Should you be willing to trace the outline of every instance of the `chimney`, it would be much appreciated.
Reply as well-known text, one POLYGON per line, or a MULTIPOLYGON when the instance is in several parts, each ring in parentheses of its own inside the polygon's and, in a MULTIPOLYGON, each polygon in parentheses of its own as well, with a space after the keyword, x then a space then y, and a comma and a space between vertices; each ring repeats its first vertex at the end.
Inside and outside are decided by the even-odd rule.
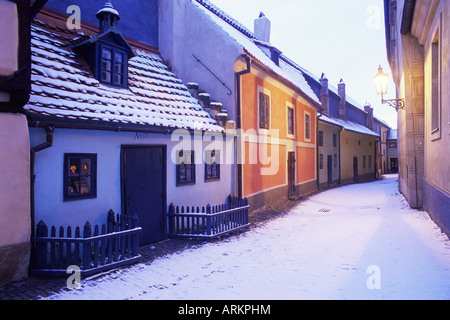
POLYGON ((338 95, 340 96, 339 107, 339 118, 343 120, 346 120, 346 93, 345 84, 341 78, 339 85, 338 83, 338 95))
POLYGON ((259 18, 255 19, 254 24, 254 34, 257 40, 264 41, 262 42, 270 43, 271 22, 270 21, 261 11, 259 18))
POLYGON ((329 97, 328 80, 325 76, 323 72, 322 75, 320 79, 319 80, 321 84, 320 99, 321 104, 322 108, 322 112, 326 115, 329 115, 329 97))
POLYGON ((120 18, 118 11, 113 7, 111 1, 107 1, 102 9, 97 12, 96 15, 99 21, 99 33, 101 34, 107 31, 112 30, 117 30, 117 25, 120 18))
POLYGON ((373 109, 370 104, 366 103, 366 106, 365 104, 364 109, 368 114, 366 118, 366 127, 371 130, 373 130, 373 120, 374 118, 373 113, 373 109))

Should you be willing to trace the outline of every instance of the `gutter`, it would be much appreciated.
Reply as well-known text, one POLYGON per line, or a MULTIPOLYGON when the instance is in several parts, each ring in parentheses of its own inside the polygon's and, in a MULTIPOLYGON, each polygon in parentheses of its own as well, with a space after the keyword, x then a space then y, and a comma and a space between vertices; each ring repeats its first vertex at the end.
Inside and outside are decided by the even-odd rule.
POLYGON ((401 30, 400 30, 403 35, 405 35, 411 32, 411 30, 413 19, 415 8, 416 0, 406 0, 404 4, 402 19, 401 24, 401 30))
MULTIPOLYGON (((173 133, 173 132, 183 128, 173 127, 167 127, 152 125, 136 124, 124 123, 87 120, 62 118, 40 115, 30 113, 26 113, 28 120, 29 127, 45 127, 50 126, 54 128, 69 129, 77 129, 92 130, 116 132, 150 133, 168 135, 173 133)), ((197 130, 191 129, 183 129, 192 134, 197 130)), ((214 131, 219 132, 224 136, 226 135, 225 129, 221 131, 214 131)), ((212 132, 202 129, 203 133, 208 132, 212 132)))
MULTIPOLYGON (((236 81, 236 127, 238 130, 242 128, 241 109, 241 78, 242 76, 251 72, 251 62, 250 58, 246 53, 240 56, 246 59, 247 69, 235 73, 236 81)), ((236 161, 237 165, 237 179, 238 197, 242 199, 243 195, 242 179, 243 166, 240 160, 238 159, 240 161, 236 161)), ((235 137, 235 145, 237 150, 237 137, 235 137)), ((240 147, 242 148, 242 143, 240 147)))

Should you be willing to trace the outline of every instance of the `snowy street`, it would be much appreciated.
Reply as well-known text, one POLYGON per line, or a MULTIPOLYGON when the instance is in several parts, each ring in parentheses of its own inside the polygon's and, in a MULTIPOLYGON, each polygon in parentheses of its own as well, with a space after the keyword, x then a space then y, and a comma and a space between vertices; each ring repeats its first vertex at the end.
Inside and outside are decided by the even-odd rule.
POLYGON ((143 300, 166 299, 209 300, 213 299, 230 300, 355 299, 450 299, 450 242, 425 212, 410 209, 406 201, 398 191, 396 175, 387 175, 384 179, 369 183, 350 185, 322 192, 303 201, 287 215, 252 229, 246 233, 158 259, 148 265, 142 263, 90 280, 82 279, 81 289, 65 290, 51 296, 47 299, 128 299, 143 300))

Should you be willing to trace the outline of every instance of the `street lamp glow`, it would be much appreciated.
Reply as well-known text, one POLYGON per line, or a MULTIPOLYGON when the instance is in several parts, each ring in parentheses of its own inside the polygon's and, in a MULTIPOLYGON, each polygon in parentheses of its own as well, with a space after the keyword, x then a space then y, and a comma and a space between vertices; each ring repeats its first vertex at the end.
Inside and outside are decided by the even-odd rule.
POLYGON ((380 65, 378 69, 378 72, 373 78, 376 88, 378 96, 379 95, 381 95, 381 100, 382 104, 388 104, 397 110, 405 109, 405 100, 403 99, 384 99, 384 97, 383 96, 387 94, 387 90, 388 86, 389 76, 383 72, 381 65, 380 65))
POLYGON ((387 92, 389 76, 383 72, 381 65, 380 65, 378 69, 378 73, 373 77, 378 95, 380 95, 382 96, 387 94, 387 92))

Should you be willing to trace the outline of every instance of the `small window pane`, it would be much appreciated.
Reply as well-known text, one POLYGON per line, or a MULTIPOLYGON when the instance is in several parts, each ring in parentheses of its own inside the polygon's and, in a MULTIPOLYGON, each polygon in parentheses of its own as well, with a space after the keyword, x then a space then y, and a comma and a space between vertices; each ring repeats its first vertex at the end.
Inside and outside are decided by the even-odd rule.
POLYGON ((115 55, 115 62, 121 64, 123 64, 123 54, 118 52, 116 52, 115 55))
POLYGON ((111 73, 106 71, 103 71, 102 74, 102 81, 107 82, 111 82, 111 73))
POLYGON ((114 79, 114 84, 121 85, 123 82, 123 75, 119 74, 115 74, 114 79))
POLYGON ((69 164, 69 174, 72 175, 78 175, 80 170, 80 160, 78 159, 70 159, 69 164))
POLYGON ((82 194, 86 194, 90 193, 90 187, 91 181, 90 177, 81 177, 80 188, 80 193, 82 194))
POLYGON ((105 59, 111 60, 111 50, 106 48, 103 48, 102 53, 102 58, 105 59))

